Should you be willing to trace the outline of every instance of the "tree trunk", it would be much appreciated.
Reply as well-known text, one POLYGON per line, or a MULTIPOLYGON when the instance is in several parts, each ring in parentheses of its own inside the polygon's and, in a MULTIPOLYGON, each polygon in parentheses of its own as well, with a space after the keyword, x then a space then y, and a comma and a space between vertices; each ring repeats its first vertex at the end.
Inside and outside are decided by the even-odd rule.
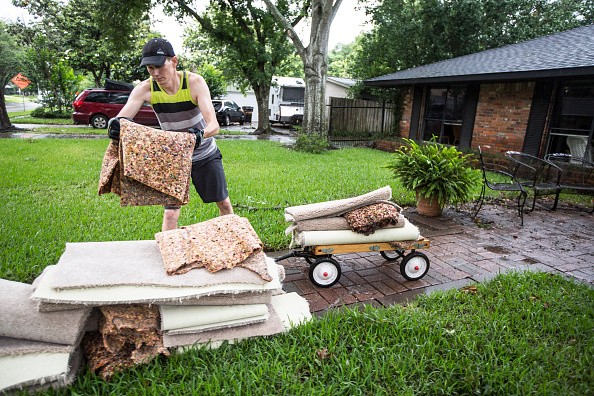
POLYGON ((306 85, 306 93, 304 107, 303 131, 307 134, 315 134, 326 138, 328 133, 325 98, 325 90, 326 86, 328 41, 331 24, 343 0, 311 0, 311 28, 309 45, 305 48, 293 26, 286 20, 271 0, 263 0, 277 21, 285 30, 288 36, 292 41, 303 62, 306 85))
POLYGON ((310 42, 305 52, 304 67, 306 86, 303 127, 306 133, 326 137, 328 133, 326 111, 325 95, 328 60, 327 56, 329 35, 333 14, 333 0, 322 0, 313 2, 311 14, 311 25, 310 42))
POLYGON ((258 126, 254 133, 258 135, 259 134, 267 134, 271 133, 270 123, 269 118, 269 102, 270 84, 259 84, 253 87, 254 93, 255 94, 258 108, 258 126))
POLYGON ((13 126, 9 118, 6 108, 5 94, 4 87, 0 87, 0 130, 8 130, 12 128, 13 128, 13 126))

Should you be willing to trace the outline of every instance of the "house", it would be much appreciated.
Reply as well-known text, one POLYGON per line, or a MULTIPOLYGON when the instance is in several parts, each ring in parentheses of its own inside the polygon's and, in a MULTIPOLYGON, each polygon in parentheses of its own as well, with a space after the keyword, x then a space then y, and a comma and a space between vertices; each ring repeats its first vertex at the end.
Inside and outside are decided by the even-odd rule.
POLYGON ((559 152, 588 157, 592 155, 594 124, 594 24, 516 44, 459 57, 365 80, 364 85, 379 87, 399 87, 405 91, 400 129, 401 136, 421 140, 428 140, 435 134, 441 142, 464 148, 474 148, 488 145, 493 153, 511 150, 521 151, 541 157, 548 153, 559 152))

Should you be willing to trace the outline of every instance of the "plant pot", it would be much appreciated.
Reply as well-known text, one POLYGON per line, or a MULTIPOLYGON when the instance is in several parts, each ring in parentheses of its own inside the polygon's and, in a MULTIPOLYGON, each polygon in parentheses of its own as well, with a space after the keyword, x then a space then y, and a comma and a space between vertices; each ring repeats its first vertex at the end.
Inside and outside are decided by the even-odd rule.
POLYGON ((432 217, 437 217, 441 216, 442 212, 442 208, 438 201, 437 197, 426 198, 417 192, 417 213, 425 216, 432 217))

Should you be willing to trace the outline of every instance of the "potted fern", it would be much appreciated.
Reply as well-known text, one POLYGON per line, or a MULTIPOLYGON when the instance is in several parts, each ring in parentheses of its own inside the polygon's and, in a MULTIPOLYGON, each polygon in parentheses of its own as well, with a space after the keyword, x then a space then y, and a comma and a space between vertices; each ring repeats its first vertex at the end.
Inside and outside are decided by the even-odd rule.
POLYGON ((443 207, 447 204, 453 204, 468 201, 474 188, 480 180, 480 172, 470 167, 470 155, 465 155, 454 147, 438 144, 433 137, 431 141, 420 144, 411 139, 404 139, 406 144, 402 146, 392 154, 392 159, 386 167, 392 171, 395 178, 401 182, 404 188, 415 191, 417 195, 417 210, 419 214, 436 217, 441 215, 443 207))

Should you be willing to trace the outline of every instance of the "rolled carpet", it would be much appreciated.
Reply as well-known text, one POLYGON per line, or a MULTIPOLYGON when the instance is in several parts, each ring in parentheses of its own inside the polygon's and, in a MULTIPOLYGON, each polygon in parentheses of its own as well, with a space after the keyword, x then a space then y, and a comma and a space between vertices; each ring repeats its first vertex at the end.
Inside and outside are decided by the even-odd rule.
POLYGON ((387 228, 376 230, 372 235, 366 235, 347 230, 317 231, 305 231, 294 234, 294 243, 300 246, 333 245, 346 244, 373 243, 399 241, 412 241, 417 240, 420 236, 419 229, 406 219, 404 226, 400 228, 387 228))
POLYGON ((285 209, 285 221, 298 222, 304 220, 321 217, 328 217, 341 215, 351 210, 382 201, 386 201, 391 198, 392 192, 390 186, 386 186, 377 190, 355 197, 337 200, 321 202, 297 206, 289 207, 285 209))

